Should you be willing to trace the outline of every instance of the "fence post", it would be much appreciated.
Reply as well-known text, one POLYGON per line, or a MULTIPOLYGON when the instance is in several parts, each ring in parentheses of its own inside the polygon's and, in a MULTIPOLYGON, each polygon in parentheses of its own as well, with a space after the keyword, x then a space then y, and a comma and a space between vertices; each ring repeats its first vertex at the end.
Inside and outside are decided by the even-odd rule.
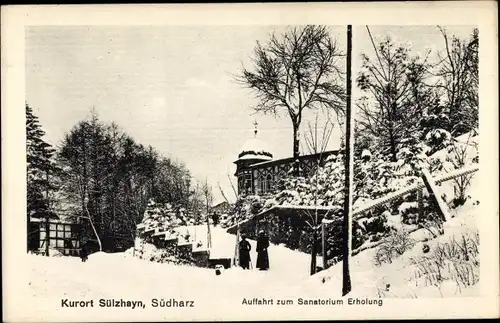
POLYGON ((235 266, 239 266, 239 245, 240 231, 239 222, 237 222, 236 240, 235 248, 234 252, 233 265, 235 266))
POLYGON ((326 230, 325 223, 323 223, 321 224, 322 236, 322 251, 323 265, 323 269, 327 269, 326 249, 326 230))
POLYGON ((436 185, 432 177, 429 172, 425 169, 423 169, 422 172, 423 173, 422 178, 431 198, 437 204, 438 208, 439 215, 446 221, 448 221, 451 217, 444 202, 439 195, 436 185))

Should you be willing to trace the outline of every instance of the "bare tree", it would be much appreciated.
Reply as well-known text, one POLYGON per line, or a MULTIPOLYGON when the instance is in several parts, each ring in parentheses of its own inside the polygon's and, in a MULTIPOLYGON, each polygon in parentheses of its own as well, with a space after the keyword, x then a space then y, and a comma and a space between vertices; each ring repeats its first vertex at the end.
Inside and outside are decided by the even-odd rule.
POLYGON ((478 30, 474 29, 469 40, 463 40, 456 37, 454 35, 450 38, 446 30, 438 25, 438 27, 444 39, 445 50, 445 54, 438 53, 439 62, 437 66, 437 71, 434 75, 438 77, 438 83, 434 86, 441 90, 446 98, 450 122, 454 127, 451 132, 457 136, 462 134, 478 126, 478 85, 479 81, 478 66, 478 51, 479 41, 478 30))
MULTIPOLYGON (((236 238, 235 243, 235 247, 233 259, 233 265, 235 266, 240 263, 239 262, 239 248, 238 248, 240 237, 239 219, 236 219, 237 225, 236 238)), ((218 182, 218 186, 221 194, 225 200, 228 204, 228 205, 232 205, 231 204, 227 198, 220 184, 220 182, 218 182)), ((231 181, 231 178, 228 173, 228 177, 234 192, 236 200, 238 196, 233 184, 231 181)))
POLYGON ((337 43, 332 38, 327 27, 309 25, 304 27, 295 27, 278 37, 273 33, 268 44, 263 47, 258 41, 255 48, 254 71, 244 69, 236 79, 253 91, 259 102, 253 109, 257 112, 270 113, 276 115, 283 110, 290 116, 293 128, 293 142, 294 172, 297 176, 299 169, 297 159, 300 153, 299 148, 299 129, 304 109, 309 109, 322 107, 337 114, 344 111, 345 90, 341 83, 343 71, 338 67, 340 58, 344 56, 339 49, 337 43))
POLYGON ((421 62, 418 56, 410 57, 409 48, 403 45, 397 45, 388 37, 379 44, 375 44, 367 27, 375 52, 376 60, 371 60, 366 54, 362 55, 362 70, 357 79, 358 87, 368 94, 358 102, 359 116, 358 122, 360 130, 372 135, 377 138, 381 147, 387 150, 392 160, 396 162, 396 154, 398 150, 400 141, 411 136, 417 128, 418 124, 414 121, 419 119, 425 106, 420 102, 428 95, 421 95, 421 85, 425 76, 427 57, 421 62))
MULTIPOLYGON (((459 142, 459 140, 455 138, 453 139, 451 144, 448 149, 450 151, 445 160, 452 165, 454 169, 460 169, 467 165, 477 161, 477 155, 471 154, 473 150, 477 150, 477 143, 472 138, 474 134, 472 130, 466 135, 462 137, 466 137, 465 142, 459 142)), ((470 185, 470 182, 474 174, 469 174, 453 178, 455 195, 453 202, 454 206, 459 206, 464 204, 467 199, 466 193, 470 185)))
POLYGON ((304 137, 308 153, 311 154, 323 153, 325 152, 330 141, 330 138, 334 128, 334 124, 328 119, 326 120, 324 125, 321 127, 318 122, 318 114, 316 114, 314 123, 308 122, 307 132, 304 137), (321 131, 321 138, 318 137, 318 131, 321 131))
POLYGON ((80 216, 83 218, 87 219, 89 222, 92 228, 94 234, 97 240, 99 247, 99 251, 102 251, 102 243, 98 233, 96 229, 95 222, 88 208, 89 198, 88 193, 90 192, 79 175, 77 175, 78 184, 78 188, 80 195, 81 201, 85 214, 85 216, 80 216))
MULTIPOLYGON (((308 131, 305 136, 305 141, 310 154, 319 154, 316 160, 316 164, 313 170, 314 176, 311 184, 314 188, 313 193, 314 205, 318 207, 319 183, 319 176, 318 172, 320 168, 323 155, 328 145, 334 127, 330 120, 327 120, 321 132, 321 138, 318 137, 318 132, 320 127, 318 124, 318 116, 316 113, 315 124, 308 123, 308 131)), ((313 233, 311 249, 311 256, 310 271, 311 275, 316 274, 317 260, 317 246, 319 231, 321 228, 321 224, 319 221, 318 209, 316 207, 313 212, 305 211, 310 221, 307 222, 311 228, 313 233)))
POLYGON ((212 188, 208 183, 207 179, 205 179, 205 181, 202 186, 202 192, 206 205, 206 212, 207 232, 207 247, 210 248, 211 246, 211 241, 210 224, 209 220, 210 216, 210 208, 213 202, 213 197, 212 188))
POLYGON ((233 183, 230 175, 228 173, 227 175, 228 179, 230 184, 231 184, 232 190, 234 194, 236 199, 238 198, 238 194, 234 184, 233 183))

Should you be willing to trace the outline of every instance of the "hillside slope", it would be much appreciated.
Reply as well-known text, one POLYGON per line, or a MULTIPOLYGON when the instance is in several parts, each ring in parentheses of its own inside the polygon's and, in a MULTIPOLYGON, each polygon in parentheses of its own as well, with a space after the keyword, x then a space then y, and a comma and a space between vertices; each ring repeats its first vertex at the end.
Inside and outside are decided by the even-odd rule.
MULTIPOLYGON (((469 239, 468 247, 475 243, 479 249, 479 240, 477 220, 479 213, 479 204, 475 197, 479 196, 479 184, 477 179, 473 178, 469 192, 470 199, 463 206, 451 211, 453 218, 443 224, 444 234, 434 239, 422 229, 412 233, 407 237, 414 241, 414 246, 388 263, 376 266, 374 260, 377 253, 377 247, 363 251, 352 257, 350 269, 353 289, 352 296, 377 297, 411 298, 420 297, 442 297, 473 296, 479 295, 479 250, 469 250, 470 257, 467 261, 462 258, 463 253, 460 248, 464 238, 469 239), (444 250, 449 255, 448 259, 439 259, 438 254, 444 250), (424 245, 428 245, 429 251, 424 254, 424 245), (422 270, 430 270, 422 276, 422 270), (465 267, 467 272, 460 277, 465 267), (473 260, 478 262, 471 266, 473 260), (417 265, 423 263, 425 268, 417 265), (438 269, 437 262, 442 266, 438 269)), ((321 290, 341 290, 342 282, 342 263, 341 262, 315 275, 309 279, 310 283, 321 290)), ((450 189, 444 185, 443 190, 450 189)))

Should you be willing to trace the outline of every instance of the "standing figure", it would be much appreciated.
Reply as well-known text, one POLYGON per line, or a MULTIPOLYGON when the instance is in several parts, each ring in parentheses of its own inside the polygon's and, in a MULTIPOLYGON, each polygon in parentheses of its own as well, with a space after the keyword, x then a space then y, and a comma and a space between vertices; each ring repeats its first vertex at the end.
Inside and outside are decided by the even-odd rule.
POLYGON ((81 248, 80 253, 80 257, 83 263, 87 261, 89 252, 87 243, 84 243, 81 248))
POLYGON ((269 269, 269 261, 267 249, 269 246, 269 238, 265 235, 263 230, 259 230, 259 236, 257 240, 257 245, 256 250, 258 255, 257 260, 256 267, 260 270, 265 270, 269 269))
POLYGON ((246 239, 246 235, 242 233, 241 238, 242 239, 239 243, 239 265, 244 269, 249 269, 250 257, 251 246, 249 242, 246 239))
POLYGON ((212 213, 212 217, 213 225, 216 226, 218 225, 219 221, 219 216, 217 212, 213 212, 215 213, 212 213))

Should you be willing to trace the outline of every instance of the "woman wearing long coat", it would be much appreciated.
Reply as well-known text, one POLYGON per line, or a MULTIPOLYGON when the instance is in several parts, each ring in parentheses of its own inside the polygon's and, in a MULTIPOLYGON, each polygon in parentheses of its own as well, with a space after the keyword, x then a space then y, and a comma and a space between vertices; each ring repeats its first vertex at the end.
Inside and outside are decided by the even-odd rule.
POLYGON ((257 239, 257 245, 256 249, 257 253, 257 260, 256 267, 260 270, 265 270, 269 269, 269 261, 267 249, 269 246, 269 239, 266 235, 265 237, 264 231, 261 230, 259 233, 259 237, 257 239))
POLYGON ((250 243, 246 240, 246 235, 243 234, 241 237, 242 240, 239 243, 239 264, 241 268, 245 269, 249 269, 250 257, 250 253, 251 247, 250 243))

